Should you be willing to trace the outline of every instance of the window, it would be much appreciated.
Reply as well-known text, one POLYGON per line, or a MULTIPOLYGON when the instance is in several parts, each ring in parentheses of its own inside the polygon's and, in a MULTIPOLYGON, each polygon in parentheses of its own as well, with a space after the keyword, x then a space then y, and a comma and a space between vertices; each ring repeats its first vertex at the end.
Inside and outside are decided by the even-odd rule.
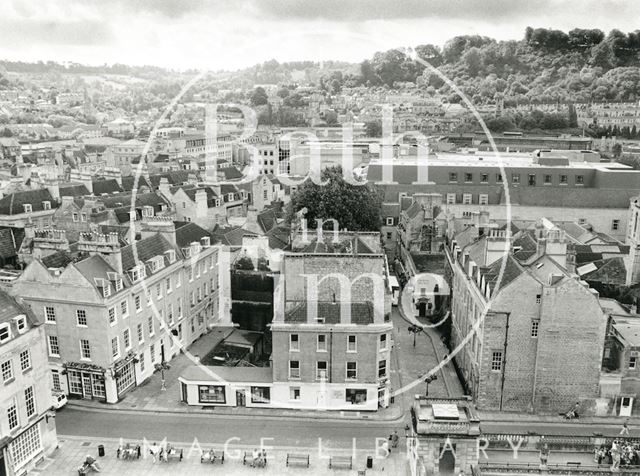
POLYGON ((77 325, 80 326, 87 326, 87 321, 86 310, 80 309, 76 310, 77 325))
POLYGON ((193 275, 194 277, 193 267, 190 266, 188 269, 189 281, 192 282, 194 278, 193 275))
POLYGON ((290 342, 289 351, 291 351, 295 352, 300 350, 299 345, 299 335, 297 334, 290 334, 290 342))
POLYGON ((481 175, 480 182, 483 183, 488 183, 489 179, 489 178, 488 174, 484 173, 482 174, 481 175))
POLYGON ((117 292, 123 289, 123 283, 122 279, 118 278, 115 281, 115 291, 117 292))
POLYGON ((11 336, 10 328, 8 324, 3 324, 5 325, 0 326, 0 342, 4 342, 10 338, 11 336))
POLYGON ((386 225, 389 226, 393 226, 394 224, 394 218, 392 217, 387 217, 386 220, 386 225))
POLYGON ((34 415, 36 411, 34 392, 33 386, 29 386, 24 392, 25 396, 26 409, 27 417, 30 417, 34 415))
POLYGON ((21 369, 23 372, 31 368, 31 363, 30 350, 28 349, 20 353, 20 363, 21 369))
POLYGON ((138 342, 141 343, 144 341, 143 325, 140 323, 138 323, 137 326, 138 342))
POLYGON ((381 378, 386 377, 387 373, 387 362, 385 358, 384 360, 380 360, 378 363, 378 377, 381 378))
POLYGON ((541 304, 541 294, 537 294, 536 297, 536 304, 541 304))
POLYGON ((130 349, 131 345, 130 336, 130 331, 129 329, 125 329, 123 333, 123 340, 125 347, 126 350, 130 349))
POLYGON ((140 372, 143 373, 144 373, 145 369, 145 355, 146 354, 143 353, 139 354, 140 372))
POLYGON ((535 319, 537 320, 533 320, 531 326, 531 337, 536 338, 538 337, 539 329, 539 320, 535 319))
MULTIPOLYGON (((20 334, 24 333, 26 330, 26 317, 22 316, 20 316, 16 318, 16 323, 17 329, 20 334)), ((0 330, 0 342, 4 340, 7 338, 3 338, 0 330)))
POLYGON ((535 186, 536 184, 536 175, 534 174, 529 174, 528 177, 528 185, 531 186, 535 186))
POLYGON ((32 205, 30 204, 25 204, 23 205, 24 209, 24 212, 27 213, 31 213, 32 211, 32 205))
POLYGON ((91 359, 90 343, 89 340, 83 339, 81 339, 80 342, 81 358, 84 359, 91 359))
POLYGON ((17 408, 15 403, 14 403, 8 408, 7 412, 9 428, 11 430, 15 429, 18 425, 18 419, 17 408))
POLYGON ((78 213, 73 213, 72 216, 73 222, 77 222, 79 221, 79 217, 78 213))
POLYGON ((473 180, 473 174, 469 173, 465 173, 464 175, 465 179, 465 182, 472 182, 473 180))
POLYGON ((354 404, 361 404, 367 401, 367 389, 345 389, 345 401, 354 404))
POLYGON ((635 369, 637 365, 637 357, 635 356, 631 356, 629 359, 629 369, 635 369))
POLYGON ((480 194, 479 197, 479 205, 487 205, 488 203, 488 194, 480 194))
POLYGON ((491 371, 498 371, 502 370, 503 356, 502 351, 494 351, 495 352, 492 352, 491 371))
POLYGON ((160 283, 159 282, 156 286, 156 295, 157 299, 162 299, 162 287, 160 283))
POLYGON ((116 314, 115 309, 116 308, 112 307, 108 309, 109 322, 110 324, 114 324, 116 320, 116 314))
POLYGON ((446 203, 449 204, 455 204, 456 202, 456 194, 454 193, 447 193, 446 198, 446 203))
POLYGON ((60 375, 58 371, 56 370, 52 370, 52 386, 53 390, 57 391, 61 391, 60 379, 60 375))
POLYGON ((111 342, 112 350, 112 354, 113 358, 118 358, 120 354, 119 343, 118 337, 117 336, 112 338, 111 342))
POLYGON ((464 193, 463 196, 463 203, 464 205, 468 205, 472 204, 472 194, 464 193))
POLYGON ((121 313, 122 317, 127 317, 128 315, 128 302, 126 301, 122 301, 120 304, 121 309, 121 313))
POLYGON ((13 462, 16 468, 20 467, 25 462, 32 458, 32 457, 43 450, 41 446, 39 425, 32 425, 12 442, 11 446, 11 450, 13 458, 13 462))
POLYGON ((59 357, 59 352, 58 337, 56 336, 49 336, 49 354, 50 356, 59 357))
POLYGON ((299 361, 289 361, 289 378, 294 379, 299 379, 300 377, 300 365, 299 361))
POLYGON ((449 175, 449 181, 452 182, 457 182, 458 178, 457 177, 457 173, 453 172, 450 172, 449 175))
POLYGON ((140 295, 136 295, 135 297, 134 295, 134 304, 136 312, 139 312, 142 308, 141 299, 140 295))
POLYGON ((109 297, 111 293, 111 289, 109 283, 107 282, 103 282, 103 296, 104 298, 108 298, 109 297))
POLYGON ((176 276, 176 288, 180 287, 181 285, 181 273, 178 273, 176 276))
POLYGON ((354 335, 348 335, 347 342, 347 352, 356 352, 357 350, 357 337, 354 335))
POLYGON ((379 349, 380 350, 382 351, 387 349, 387 334, 381 334, 379 338, 379 344, 380 342, 379 349))
POLYGON ((317 337, 317 351, 320 352, 326 352, 327 350, 327 344, 326 335, 324 334, 319 334, 317 337))
POLYGON ((182 302, 182 297, 179 297, 177 301, 177 311, 178 319, 180 319, 183 317, 182 302))
POLYGON ((225 386, 221 385, 198 385, 199 395, 199 403, 215 403, 222 404, 226 403, 225 386))
POLYGON ((583 185, 584 183, 584 177, 581 175, 576 175, 575 177, 575 181, 576 185, 583 185))
POLYGON ((266 403, 264 404, 270 403, 270 387, 263 387, 251 386, 251 402, 254 403, 266 403))
POLYGON ((619 229, 620 220, 618 219, 613 219, 615 220, 612 220, 611 228, 614 232, 615 231, 619 229))
POLYGON ((319 380, 325 380, 327 377, 327 371, 328 367, 326 361, 317 361, 316 366, 316 379, 319 380))
POLYGON ((515 184, 519 184, 520 182, 520 174, 512 174, 512 183, 515 184))
POLYGON ((560 174, 560 179, 559 181, 561 185, 566 185, 568 182, 568 176, 563 174, 561 176, 560 174))
POLYGON ((552 184, 552 176, 549 174, 545 174, 543 178, 544 184, 546 184, 547 185, 552 184))
POLYGON ((502 181, 502 176, 499 172, 497 175, 496 173, 496 181, 497 183, 501 183, 502 181))
POLYGON ((156 358, 155 349, 155 345, 153 344, 151 344, 149 348, 150 348, 150 359, 152 364, 155 363, 156 358))
POLYGON ((166 279, 166 290, 167 294, 172 292, 171 278, 169 277, 167 278, 166 279))
POLYGON ((301 392, 300 387, 290 387, 290 400, 300 400, 301 392))
POLYGON ((357 379, 357 363, 355 362, 347 362, 346 365, 346 379, 349 380, 353 380, 357 379))
POLYGON ((48 306, 46 307, 45 308, 45 318, 46 322, 54 323, 56 322, 56 318, 55 309, 52 307, 48 306))
POLYGON ((11 360, 7 360, 2 363, 1 366, 2 375, 4 383, 6 383, 11 380, 13 379, 13 371, 12 364, 11 360))

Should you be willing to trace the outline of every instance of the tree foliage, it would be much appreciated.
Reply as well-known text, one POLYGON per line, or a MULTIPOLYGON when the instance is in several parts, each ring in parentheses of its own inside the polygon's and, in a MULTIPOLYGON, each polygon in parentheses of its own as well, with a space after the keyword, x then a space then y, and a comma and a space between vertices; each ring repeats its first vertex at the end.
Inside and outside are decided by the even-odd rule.
POLYGON ((346 229, 350 231, 378 231, 381 224, 380 212, 382 200, 382 191, 374 185, 369 184, 361 185, 353 185, 346 182, 343 177, 342 168, 338 166, 325 169, 321 175, 322 181, 329 181, 324 185, 318 185, 309 180, 302 184, 293 195, 287 209, 287 222, 292 223, 295 214, 304 208, 308 209, 305 215, 309 229, 314 229, 317 224, 316 219, 323 220, 326 228, 330 229, 333 225, 327 220, 336 219, 340 229, 346 229))

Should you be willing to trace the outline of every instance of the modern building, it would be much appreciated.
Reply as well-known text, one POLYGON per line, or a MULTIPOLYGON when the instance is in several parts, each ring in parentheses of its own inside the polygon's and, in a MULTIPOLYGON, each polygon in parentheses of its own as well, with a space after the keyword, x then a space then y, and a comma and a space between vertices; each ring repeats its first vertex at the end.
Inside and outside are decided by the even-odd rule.
POLYGON ((0 392, 0 474, 9 475, 25 475, 59 446, 56 434, 55 415, 51 410, 53 398, 52 388, 56 383, 50 372, 45 344, 45 330, 28 308, 4 291, 0 291, 0 365, 2 373, 3 386, 0 392))

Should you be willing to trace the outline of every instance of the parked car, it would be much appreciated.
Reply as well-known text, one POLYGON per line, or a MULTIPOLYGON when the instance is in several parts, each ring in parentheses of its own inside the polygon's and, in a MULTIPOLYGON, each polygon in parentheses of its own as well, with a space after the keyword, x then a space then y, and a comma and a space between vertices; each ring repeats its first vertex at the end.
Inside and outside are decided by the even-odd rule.
POLYGON ((55 409, 58 410, 64 407, 67 403, 67 397, 64 393, 58 392, 54 392, 52 395, 52 404, 55 409))

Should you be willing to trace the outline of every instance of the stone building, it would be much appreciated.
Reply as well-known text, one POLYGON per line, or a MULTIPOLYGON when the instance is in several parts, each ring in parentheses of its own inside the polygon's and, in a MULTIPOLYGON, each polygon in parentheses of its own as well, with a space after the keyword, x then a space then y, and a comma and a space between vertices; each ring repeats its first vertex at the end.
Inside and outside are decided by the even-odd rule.
POLYGON ((454 359, 478 408, 489 410, 520 411, 565 411, 578 401, 591 401, 599 396, 599 378, 606 327, 606 317, 599 303, 597 293, 584 282, 567 272, 561 263, 566 254, 566 240, 557 230, 545 231, 520 230, 512 234, 512 229, 475 229, 471 227, 455 236, 446 251, 452 274, 452 346, 464 345, 454 359))
POLYGON ((51 411, 52 399, 51 391, 52 381, 45 345, 45 328, 38 322, 28 308, 3 291, 0 291, 0 362, 3 384, 0 395, 0 473, 5 475, 24 474, 52 453, 58 445, 54 415, 51 411))
POLYGON ((39 233, 34 248, 41 248, 15 285, 15 290, 31 308, 46 330, 50 365, 59 388, 72 397, 117 402, 132 388, 146 380, 155 370, 155 365, 170 360, 209 329, 225 319, 221 309, 228 309, 228 305, 219 306, 219 300, 224 300, 226 293, 220 293, 220 275, 226 271, 218 265, 220 250, 210 244, 210 235, 195 224, 179 224, 159 218, 148 218, 142 227, 141 240, 122 247, 117 234, 83 233, 70 251, 63 248, 55 250, 57 244, 65 245, 59 234, 53 234, 48 241, 46 233, 39 233))

